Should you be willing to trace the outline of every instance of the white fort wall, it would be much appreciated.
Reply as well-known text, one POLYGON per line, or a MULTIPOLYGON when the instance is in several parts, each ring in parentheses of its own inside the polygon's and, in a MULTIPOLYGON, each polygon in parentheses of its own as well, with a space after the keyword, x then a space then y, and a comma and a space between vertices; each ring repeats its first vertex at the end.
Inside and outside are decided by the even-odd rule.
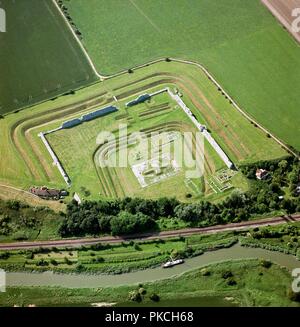
POLYGON ((49 153, 52 158, 54 163, 58 168, 60 173, 64 179, 67 185, 70 186, 71 184, 70 178, 68 176, 66 172, 62 166, 59 160, 55 154, 46 138, 44 133, 40 132, 38 135, 41 139, 49 153))
POLYGON ((185 112, 199 130, 215 150, 226 165, 226 166, 231 169, 235 166, 234 165, 212 136, 207 130, 205 126, 200 124, 191 111, 185 104, 179 96, 172 93, 169 88, 165 89, 164 89, 160 92, 167 91, 171 98, 175 100, 178 104, 185 112))

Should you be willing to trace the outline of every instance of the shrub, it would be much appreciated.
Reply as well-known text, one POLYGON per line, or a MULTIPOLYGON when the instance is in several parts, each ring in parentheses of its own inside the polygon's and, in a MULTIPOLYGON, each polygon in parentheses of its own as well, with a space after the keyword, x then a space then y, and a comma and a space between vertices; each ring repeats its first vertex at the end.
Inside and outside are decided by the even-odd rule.
POLYGON ((134 245, 134 249, 138 251, 141 251, 142 249, 136 242, 134 245))
POLYGON ((5 260, 9 258, 10 256, 9 252, 2 252, 4 253, 0 253, 0 259, 4 259, 5 260))
POLYGON ((150 296, 150 300, 155 301, 153 302, 157 302, 161 299, 160 298, 156 293, 152 293, 150 296))
POLYGON ((222 276, 223 279, 229 279, 227 278, 233 277, 233 275, 231 271, 227 271, 223 272, 221 276, 222 276))
POLYGON ((138 290, 141 295, 145 295, 147 292, 145 288, 141 287, 140 286, 139 290, 138 290))
POLYGON ((132 291, 130 291, 128 297, 130 301, 140 302, 142 301, 142 297, 140 293, 138 291, 134 290, 132 291))
POLYGON ((37 260, 36 266, 48 266, 49 264, 46 260, 42 259, 41 258, 38 262, 37 260))
POLYGON ((227 285, 232 286, 236 285, 237 283, 233 278, 229 278, 227 281, 227 285))
POLYGON ((51 259, 50 262, 52 265, 57 266, 58 264, 56 260, 55 259, 51 259))
POLYGON ((264 259, 260 261, 261 266, 265 268, 270 268, 272 265, 271 261, 267 260, 264 260, 264 259))
POLYGON ((294 292, 291 288, 288 292, 288 298, 292 301, 296 302, 300 302, 300 292, 294 292))
POLYGON ((205 268, 201 270, 201 275, 204 276, 210 276, 211 274, 211 272, 205 268))
POLYGON ((105 261, 103 257, 97 257, 96 260, 97 263, 101 263, 105 261))
POLYGON ((64 262, 68 265, 72 265, 72 261, 70 260, 66 257, 64 257, 64 262))
POLYGON ((75 269, 76 269, 77 272, 81 272, 85 270, 85 268, 82 264, 78 263, 80 264, 77 264, 75 269))
POLYGON ((34 259, 34 253, 32 251, 28 251, 25 257, 27 259, 34 259))

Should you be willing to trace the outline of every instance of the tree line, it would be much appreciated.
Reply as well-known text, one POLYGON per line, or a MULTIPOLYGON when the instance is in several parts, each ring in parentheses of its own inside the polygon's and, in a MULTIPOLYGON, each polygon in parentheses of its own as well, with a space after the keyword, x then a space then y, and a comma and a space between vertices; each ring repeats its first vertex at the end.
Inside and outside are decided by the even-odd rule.
POLYGON ((249 191, 244 193, 235 191, 221 203, 215 204, 204 200, 191 204, 179 202, 176 198, 162 198, 154 200, 127 197, 123 199, 94 201, 87 201, 79 205, 74 201, 68 204, 66 213, 61 213, 63 217, 59 230, 60 235, 64 237, 72 236, 97 235, 101 233, 117 235, 137 233, 158 229, 157 220, 161 218, 177 218, 185 222, 190 227, 201 227, 243 221, 255 216, 264 214, 279 210, 285 210, 288 214, 300 212, 300 198, 296 191, 300 174, 300 165, 299 160, 289 157, 282 160, 267 161, 243 166, 241 170, 249 180, 250 186, 249 191), (257 168, 263 168, 270 172, 269 178, 264 181, 257 181, 255 175, 257 168), (285 195, 288 189, 289 195, 285 195))

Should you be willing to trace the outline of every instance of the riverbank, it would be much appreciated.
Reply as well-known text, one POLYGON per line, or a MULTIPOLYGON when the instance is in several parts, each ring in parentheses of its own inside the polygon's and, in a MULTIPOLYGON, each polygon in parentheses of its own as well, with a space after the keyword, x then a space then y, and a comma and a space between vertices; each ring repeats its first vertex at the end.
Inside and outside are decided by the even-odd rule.
MULTIPOLYGON (((138 283, 137 279, 131 281, 130 285, 123 285, 112 287, 103 287, 102 283, 98 283, 98 288, 94 285, 87 288, 48 287, 44 286, 36 287, 21 286, 21 280, 19 286, 8 286, 6 293, 0 293, 0 306, 11 306, 15 305, 26 306, 33 304, 40 306, 90 306, 94 303, 108 302, 115 303, 119 306, 129 305, 138 306, 156 305, 173 306, 185 299, 187 305, 203 306, 208 305, 215 306, 233 305, 246 306, 298 306, 298 304, 290 300, 288 296, 292 280, 290 272, 285 268, 275 264, 267 267, 259 259, 250 259, 246 260, 234 260, 206 265, 188 272, 162 280, 151 282, 138 283)), ((10 285, 10 275, 8 281, 10 285)), ((51 280, 50 275, 47 280, 51 280)), ((83 286, 79 282, 77 285, 83 286)))
POLYGON ((173 277, 189 271, 203 267, 207 265, 223 262, 237 260, 245 260, 250 258, 254 258, 268 260, 285 267, 289 271, 299 267, 300 263, 295 256, 259 248, 251 248, 243 247, 237 244, 232 247, 213 251, 209 251, 199 256, 185 259, 185 263, 169 269, 164 269, 160 267, 141 270, 120 274, 111 275, 107 274, 88 274, 84 273, 78 274, 70 274, 47 272, 42 273, 18 272, 13 272, 7 273, 7 285, 20 287, 27 286, 58 286, 68 288, 92 288, 127 285, 155 281, 173 277))
POLYGON ((122 274, 145 269, 158 267, 172 256, 174 258, 190 258, 202 255, 208 251, 212 251, 224 248, 229 248, 238 242, 247 247, 255 247, 289 254, 296 255, 300 258, 299 242, 300 232, 300 222, 294 222, 281 225, 256 228, 246 230, 221 232, 213 234, 195 235, 184 237, 183 236, 166 239, 129 241, 120 243, 108 244, 97 244, 75 248, 70 247, 64 248, 57 248, 53 247, 48 249, 41 248, 26 250, 0 251, 0 267, 8 271, 21 271, 34 272, 53 271, 59 273, 106 274, 122 274))

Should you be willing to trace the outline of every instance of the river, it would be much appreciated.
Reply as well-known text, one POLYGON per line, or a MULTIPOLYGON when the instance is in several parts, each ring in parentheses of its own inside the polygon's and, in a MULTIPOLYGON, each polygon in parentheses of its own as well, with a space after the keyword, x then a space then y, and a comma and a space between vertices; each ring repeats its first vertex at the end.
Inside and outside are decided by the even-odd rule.
POLYGON ((59 286, 69 288, 93 288, 109 286, 117 286, 127 284, 143 283, 171 277, 202 266, 222 261, 239 259, 256 258, 267 259, 291 270, 295 268, 300 268, 300 263, 294 256, 257 248, 247 248, 236 244, 230 248, 207 252, 202 255, 192 258, 186 259, 184 264, 167 269, 163 269, 160 267, 116 275, 108 275, 100 274, 96 275, 88 274, 61 274, 50 272, 39 273, 23 272, 9 272, 6 277, 7 281, 7 286, 59 286))

